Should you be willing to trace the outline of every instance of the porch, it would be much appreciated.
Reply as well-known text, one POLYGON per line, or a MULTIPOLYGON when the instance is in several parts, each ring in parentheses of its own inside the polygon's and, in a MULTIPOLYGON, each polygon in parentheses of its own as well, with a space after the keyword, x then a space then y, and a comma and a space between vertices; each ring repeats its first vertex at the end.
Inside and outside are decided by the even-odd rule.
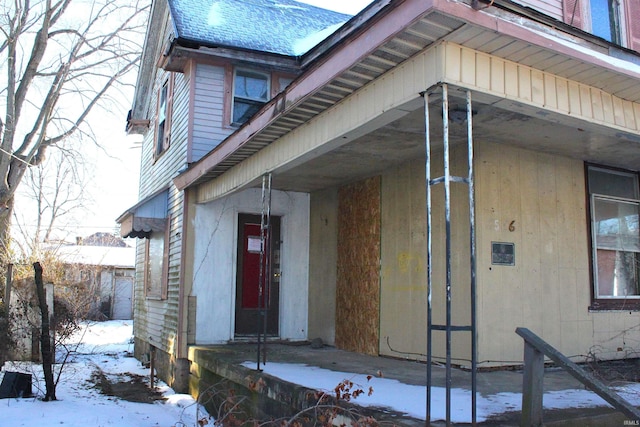
MULTIPOLYGON (((238 396, 247 396, 250 403, 260 411, 256 416, 287 419, 303 409, 311 407, 317 402, 316 390, 301 385, 308 379, 300 377, 299 381, 289 382, 267 373, 273 365, 288 364, 302 365, 325 370, 313 375, 328 376, 327 371, 345 373, 344 379, 350 379, 366 390, 371 386, 374 394, 384 394, 392 379, 404 385, 424 387, 426 383, 426 365, 420 362, 384 357, 378 357, 340 350, 330 346, 314 348, 307 342, 301 343, 267 343, 267 364, 259 363, 263 372, 257 371, 257 345, 252 343, 242 343, 223 345, 190 347, 191 373, 191 394, 204 393, 211 386, 218 385, 218 392, 223 387, 227 389, 233 388, 238 396), (355 378, 357 374, 373 376, 371 382, 362 385, 355 378)), ((522 370, 503 370, 486 370, 478 373, 478 393, 483 398, 479 404, 479 425, 494 426, 519 426, 522 388, 522 370), (513 393, 510 400, 516 405, 505 404, 503 409, 488 417, 483 416, 483 401, 503 399, 513 393)), ((545 409, 544 417, 545 425, 553 426, 574 425, 623 425, 624 416, 605 406, 579 407, 580 402, 563 409, 545 409)), ((345 406, 360 415, 371 416, 380 421, 402 426, 415 426, 424 425, 424 410, 422 417, 403 413, 396 409, 357 404, 360 398, 345 406)), ((544 378, 544 392, 553 394, 553 398, 544 398, 562 401, 578 390, 584 392, 581 385, 567 373, 555 368, 547 368, 544 378)), ((452 386, 456 393, 470 392, 470 371, 455 368, 452 377, 452 386)), ((434 388, 445 388, 445 369, 436 366, 432 371, 434 388)), ((436 414, 445 409, 434 404, 432 408, 433 426, 444 425, 436 414)), ((424 401, 424 393, 401 394, 403 400, 424 401)), ((453 413, 465 412, 470 413, 470 408, 454 399, 453 413)), ((469 422, 454 421, 454 425, 465 425, 469 422)), ((319 390, 334 395, 333 390, 319 390)))

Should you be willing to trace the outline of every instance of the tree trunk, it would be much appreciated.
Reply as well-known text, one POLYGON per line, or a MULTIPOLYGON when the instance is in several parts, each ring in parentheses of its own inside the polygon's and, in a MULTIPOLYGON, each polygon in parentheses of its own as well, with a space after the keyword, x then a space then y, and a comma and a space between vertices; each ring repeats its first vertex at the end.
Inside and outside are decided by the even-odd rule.
POLYGON ((44 378, 45 378, 46 392, 44 401, 56 400, 55 389, 55 385, 53 377, 53 371, 52 367, 54 354, 51 345, 49 311, 47 306, 42 274, 43 270, 39 262, 35 262, 33 265, 35 273, 35 281, 41 314, 42 322, 40 338, 44 378))
POLYGON ((14 205, 14 200, 12 196, 4 206, 0 206, 0 262, 5 263, 10 262, 9 252, 10 246, 10 228, 14 205))

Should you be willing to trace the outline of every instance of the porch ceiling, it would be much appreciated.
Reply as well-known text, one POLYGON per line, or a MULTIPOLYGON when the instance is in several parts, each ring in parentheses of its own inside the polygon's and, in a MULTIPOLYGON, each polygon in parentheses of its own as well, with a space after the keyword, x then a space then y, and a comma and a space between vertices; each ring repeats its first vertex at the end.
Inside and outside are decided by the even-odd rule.
MULTIPOLYGON (((332 151, 287 171, 275 171, 273 175, 273 187, 281 190, 309 192, 325 188, 341 185, 379 174, 385 170, 412 159, 425 158, 424 108, 418 108, 401 118, 332 151)), ((577 127, 569 123, 562 124, 507 110, 494 105, 475 102, 473 106, 473 137, 475 142, 489 142, 527 148, 535 147, 536 151, 559 155, 623 168, 636 169, 640 161, 639 141, 625 138, 592 125, 577 127)), ((435 96, 430 108, 430 136, 435 150, 442 146, 442 124, 441 101, 435 96)), ((451 144, 467 144, 467 123, 450 121, 449 131, 451 144)), ((450 110, 464 107, 464 100, 452 98, 450 102, 450 110)))
MULTIPOLYGON (((426 14, 379 46, 369 54, 287 111, 284 105, 290 99, 286 97, 272 101, 285 110, 266 126, 251 133, 252 129, 241 128, 237 133, 249 135, 232 150, 224 148, 224 143, 193 167, 193 172, 189 171, 175 179, 179 188, 200 184, 217 177, 278 139, 332 107, 356 91, 435 43, 446 40, 490 54, 598 88, 628 101, 640 101, 640 86, 634 73, 615 66, 615 59, 608 63, 601 57, 590 57, 585 48, 601 51, 605 56, 609 48, 539 23, 521 25, 522 17, 489 8, 489 12, 475 11, 462 2, 444 2, 433 0, 434 6, 426 14), (507 15, 512 19, 498 31, 489 28, 491 21, 496 29, 496 20, 504 20, 507 15)), ((289 171, 285 176, 302 180, 297 185, 278 179, 279 186, 310 190, 321 186, 320 181, 337 182, 349 169, 356 175, 375 173, 370 164, 358 156, 364 150, 368 158, 375 157, 385 161, 380 164, 403 160, 418 154, 423 144, 417 118, 421 113, 415 113, 305 166, 306 174, 289 171), (341 171, 328 171, 332 161, 334 165, 344 165, 341 171)), ((538 141, 548 138, 550 150, 553 141, 583 141, 589 137, 575 129, 555 127, 539 119, 514 115, 488 107, 481 110, 484 124, 475 126, 478 137, 491 134, 492 139, 510 139, 509 133, 517 129, 521 144, 532 143, 528 139, 536 134, 538 141), (518 127, 506 125, 499 119, 506 115, 509 123, 518 123, 518 127), (524 126, 529 132, 522 132, 524 126)), ((601 141, 585 141, 586 146, 601 146, 601 141)), ((638 60, 637 56, 623 51, 629 59, 638 60)))

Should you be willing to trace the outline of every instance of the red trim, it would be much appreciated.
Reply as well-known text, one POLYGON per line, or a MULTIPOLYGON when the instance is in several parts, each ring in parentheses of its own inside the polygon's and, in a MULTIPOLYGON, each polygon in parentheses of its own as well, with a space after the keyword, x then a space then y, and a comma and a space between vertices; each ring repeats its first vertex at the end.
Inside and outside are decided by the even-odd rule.
POLYGON ((582 0, 562 0, 563 8, 563 14, 564 22, 568 24, 578 28, 583 29, 584 23, 582 7, 582 0))
POLYGON ((640 53, 640 5, 638 0, 624 0, 624 11, 626 19, 626 24, 627 44, 628 48, 632 49, 640 53))
POLYGON ((430 12, 439 12, 510 37, 525 41, 530 44, 553 50, 559 53, 602 68, 640 79, 640 73, 616 67, 614 61, 609 61, 605 58, 597 58, 582 50, 576 49, 534 32, 514 22, 506 21, 488 13, 475 10, 465 3, 446 0, 409 0, 388 5, 392 8, 384 18, 371 23, 368 27, 354 36, 352 40, 345 39, 339 49, 311 65, 308 70, 289 86, 288 90, 270 101, 259 113, 188 170, 174 179, 174 183, 180 191, 185 189, 236 152, 254 135, 263 130, 282 115, 293 109, 307 98, 350 68, 397 34, 430 12), (281 110, 286 95, 286 109, 281 110))

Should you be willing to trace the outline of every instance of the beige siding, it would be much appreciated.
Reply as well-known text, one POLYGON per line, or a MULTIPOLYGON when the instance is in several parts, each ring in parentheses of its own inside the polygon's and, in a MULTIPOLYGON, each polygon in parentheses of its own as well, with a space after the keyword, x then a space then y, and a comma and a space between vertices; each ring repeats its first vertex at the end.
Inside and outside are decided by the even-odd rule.
POLYGON ((640 339, 640 314, 627 312, 589 312, 591 282, 589 268, 590 259, 583 162, 491 143, 480 143, 476 151, 476 210, 477 214, 479 359, 487 364, 511 362, 519 363, 522 359, 522 340, 513 332, 518 325, 529 328, 566 354, 585 356, 591 353, 602 358, 625 357, 626 343, 640 339), (490 251, 492 241, 515 243, 516 266, 491 266, 490 251))
POLYGON ((330 189, 319 192, 312 193, 310 199, 310 213, 309 294, 308 335, 310 339, 321 338, 326 344, 335 345, 335 334, 336 320, 335 316, 337 260, 337 223, 338 201, 336 189, 330 189))
POLYGON ((586 123, 601 125, 613 130, 638 134, 640 130, 640 106, 609 94, 599 89, 494 56, 463 47, 453 43, 443 42, 415 56, 354 93, 321 115, 286 135, 214 180, 198 187, 198 202, 209 201, 244 187, 261 176, 265 170, 277 171, 291 162, 299 163, 327 149, 327 145, 334 147, 340 144, 340 137, 347 136, 341 141, 346 142, 391 119, 393 115, 401 113, 402 106, 417 101, 420 93, 440 82, 449 83, 474 90, 474 102, 486 102, 507 110, 535 116, 540 110, 558 114, 553 119, 565 124, 582 126, 586 123))
POLYGON ((426 350, 427 264, 426 253, 427 246, 426 233, 426 209, 424 161, 417 160, 407 165, 392 169, 383 175, 382 184, 381 289, 381 304, 380 323, 381 331, 380 354, 394 356, 399 356, 410 353, 424 354, 426 350))
POLYGON ((635 104, 609 94, 602 90, 526 66, 505 60, 451 43, 446 43, 443 48, 446 82, 463 86, 487 95, 494 95, 502 100, 495 105, 513 108, 513 101, 517 101, 528 107, 541 108, 549 112, 555 112, 582 120, 636 133, 640 130, 640 117, 635 104))
MULTIPOLYGON (((590 355, 603 359, 630 357, 633 342, 640 340, 640 313, 627 311, 589 312, 591 290, 590 259, 583 162, 483 141, 476 145, 476 182, 478 357, 484 367, 497 365, 522 363, 523 341, 514 333, 517 326, 527 327, 564 353, 579 361, 590 355), (516 266, 491 265, 491 242, 515 243, 516 266)), ((382 177, 382 196, 380 354, 396 357, 424 358, 426 351, 426 300, 427 296, 426 209, 424 159, 416 160, 389 170, 382 177)), ((452 184, 453 325, 469 325, 468 209, 464 185, 452 184)), ((440 184, 433 191, 433 294, 434 324, 444 324, 445 304, 443 190, 440 184)), ((470 354, 470 336, 465 332, 453 332, 453 355, 457 363, 466 364, 470 354)), ((444 332, 434 331, 433 357, 438 360, 445 356, 444 332)), ((453 152, 453 175, 463 175, 466 163, 460 150, 453 152)), ((434 164, 433 176, 438 176, 441 170, 439 158, 434 164)))
POLYGON ((193 111, 193 124, 191 162, 197 161, 215 147, 231 133, 234 129, 223 124, 225 93, 225 86, 224 82, 225 72, 224 67, 205 64, 197 64, 195 74, 195 87, 193 111))
MULTIPOLYGON (((390 170, 383 175, 382 194, 381 296, 381 329, 380 354, 421 359, 426 355, 427 308, 427 230, 425 176, 425 160, 420 158, 390 170)), ((452 280, 452 325, 470 326, 469 249, 468 193, 467 186, 452 184, 452 250, 454 262, 452 280)), ((446 322, 446 294, 444 212, 444 190, 442 185, 432 186, 433 266, 433 322, 443 326, 446 322)), ((453 351, 458 363, 465 364, 470 357, 471 342, 469 332, 455 332, 452 339, 453 351)), ((451 155, 452 174, 461 176, 466 175, 466 150, 457 148, 451 155)), ((444 332, 433 331, 433 358, 441 361, 446 355, 446 344, 444 332)), ((432 179, 443 174, 442 152, 433 154, 432 179)))

